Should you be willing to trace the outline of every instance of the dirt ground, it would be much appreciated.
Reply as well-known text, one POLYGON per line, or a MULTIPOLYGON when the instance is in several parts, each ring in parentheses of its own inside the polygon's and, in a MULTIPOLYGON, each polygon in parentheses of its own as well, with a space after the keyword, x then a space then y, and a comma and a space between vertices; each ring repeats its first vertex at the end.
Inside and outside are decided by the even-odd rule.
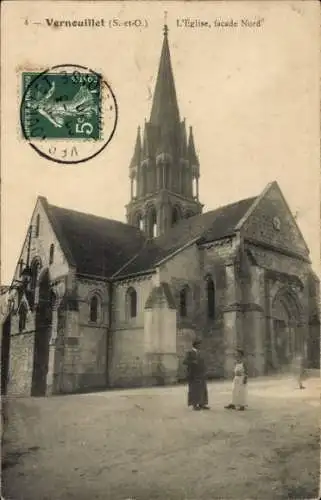
POLYGON ((9 402, 9 424, 4 436, 2 493, 6 500, 128 500, 149 500, 274 499, 309 499, 318 497, 320 469, 319 419, 320 379, 312 378, 306 380, 306 390, 298 390, 291 379, 284 378, 262 379, 249 381, 249 407, 244 413, 224 409, 230 398, 231 382, 213 382, 209 384, 211 411, 194 412, 186 407, 186 386, 99 392, 83 395, 59 396, 48 398, 20 398, 9 402))

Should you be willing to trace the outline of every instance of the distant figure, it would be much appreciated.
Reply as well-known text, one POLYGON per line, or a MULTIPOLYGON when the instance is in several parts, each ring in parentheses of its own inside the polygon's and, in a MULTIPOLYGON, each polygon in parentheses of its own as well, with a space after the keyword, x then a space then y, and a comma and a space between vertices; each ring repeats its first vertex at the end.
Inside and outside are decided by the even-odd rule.
POLYGON ((204 359, 199 350, 201 344, 201 340, 195 340, 193 344, 192 350, 188 352, 183 363, 187 366, 188 392, 188 406, 193 406, 193 410, 209 410, 208 401, 208 395, 206 379, 206 368, 204 359))
POLYGON ((294 358, 293 363, 293 372, 298 385, 299 389, 305 389, 302 382, 304 374, 304 358, 301 354, 297 354, 294 358))
POLYGON ((246 364, 244 360, 244 352, 241 350, 237 350, 236 361, 234 372, 234 376, 232 388, 232 402, 224 408, 228 409, 237 409, 241 411, 245 410, 247 394, 247 379, 248 377, 246 364))

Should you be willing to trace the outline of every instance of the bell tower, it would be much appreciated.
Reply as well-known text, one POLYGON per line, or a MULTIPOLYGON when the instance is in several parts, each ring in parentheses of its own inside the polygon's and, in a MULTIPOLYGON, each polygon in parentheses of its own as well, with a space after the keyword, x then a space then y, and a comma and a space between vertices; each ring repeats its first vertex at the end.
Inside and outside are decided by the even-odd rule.
POLYGON ((131 199, 126 207, 128 223, 139 227, 151 238, 163 234, 180 220, 202 212, 202 205, 199 201, 199 186, 200 169, 191 126, 187 138, 185 119, 181 121, 179 111, 171 62, 168 38, 168 28, 165 23, 163 43, 149 122, 145 120, 143 131, 138 127, 134 152, 129 168, 129 173, 131 189, 131 199))

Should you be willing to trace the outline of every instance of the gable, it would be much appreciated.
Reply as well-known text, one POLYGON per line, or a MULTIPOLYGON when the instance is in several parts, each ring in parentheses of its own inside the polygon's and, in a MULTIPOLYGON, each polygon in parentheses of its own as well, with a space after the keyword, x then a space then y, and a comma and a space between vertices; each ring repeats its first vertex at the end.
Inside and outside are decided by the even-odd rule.
POLYGON ((269 185, 251 208, 240 227, 242 238, 252 241, 256 243, 270 246, 282 252, 283 251, 309 259, 309 251, 301 232, 277 183, 275 182, 269 185))
POLYGON ((41 263, 41 268, 50 267, 50 274, 52 279, 59 276, 67 274, 69 270, 69 260, 62 247, 55 231, 47 214, 46 207, 46 200, 40 196, 37 201, 29 223, 24 241, 14 274, 14 279, 20 280, 20 260, 25 266, 29 261, 29 266, 36 257, 41 263), (50 245, 54 245, 54 253, 52 265, 49 261, 50 245), (39 229, 37 232, 37 220, 39 220, 39 229))

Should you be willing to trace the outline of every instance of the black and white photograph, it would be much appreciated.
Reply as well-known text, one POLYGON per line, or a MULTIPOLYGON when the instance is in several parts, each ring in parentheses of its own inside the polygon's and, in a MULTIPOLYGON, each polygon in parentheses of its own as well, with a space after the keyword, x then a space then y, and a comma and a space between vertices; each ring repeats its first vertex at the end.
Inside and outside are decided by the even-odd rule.
POLYGON ((317 499, 320 494, 320 274, 320 9, 317 1, 81 1, 25 1, 3 1, 1 35, 1 252, 0 309, 1 340, 1 497, 5 500, 296 500, 317 499))

